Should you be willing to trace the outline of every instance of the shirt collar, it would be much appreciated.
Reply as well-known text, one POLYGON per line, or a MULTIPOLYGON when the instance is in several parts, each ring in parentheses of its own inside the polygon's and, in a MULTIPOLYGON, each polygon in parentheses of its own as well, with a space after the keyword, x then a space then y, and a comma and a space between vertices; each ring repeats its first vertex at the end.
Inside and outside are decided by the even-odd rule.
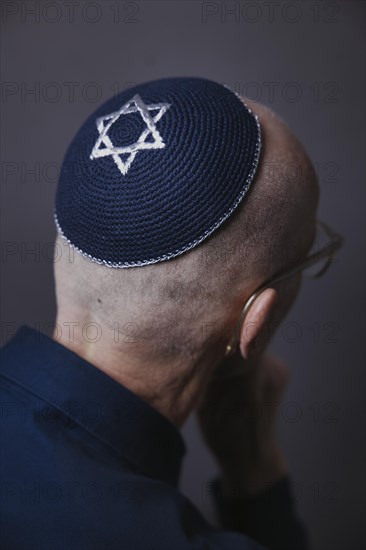
POLYGON ((178 428, 158 411, 124 386, 118 383, 103 372, 64 346, 36 330, 23 325, 3 350, 7 356, 6 361, 2 361, 1 372, 62 411, 110 447, 122 458, 147 476, 160 479, 176 486, 179 478, 181 462, 186 450, 182 436, 178 428))

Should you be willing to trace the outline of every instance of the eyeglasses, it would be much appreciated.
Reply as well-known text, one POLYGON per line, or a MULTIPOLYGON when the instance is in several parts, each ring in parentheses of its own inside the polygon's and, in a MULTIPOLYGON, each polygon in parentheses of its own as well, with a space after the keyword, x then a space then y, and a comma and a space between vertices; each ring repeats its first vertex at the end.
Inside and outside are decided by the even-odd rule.
POLYGON ((312 278, 319 278, 328 270, 343 242, 343 237, 332 229, 326 224, 318 220, 316 223, 317 230, 323 231, 328 240, 327 244, 309 255, 300 263, 288 270, 275 274, 258 288, 247 300, 243 308, 235 329, 234 333, 230 341, 227 345, 225 355, 227 357, 235 353, 238 345, 238 340, 237 335, 239 336, 250 307, 260 294, 266 289, 279 282, 289 278, 298 273, 309 269, 313 272, 307 274, 312 278))

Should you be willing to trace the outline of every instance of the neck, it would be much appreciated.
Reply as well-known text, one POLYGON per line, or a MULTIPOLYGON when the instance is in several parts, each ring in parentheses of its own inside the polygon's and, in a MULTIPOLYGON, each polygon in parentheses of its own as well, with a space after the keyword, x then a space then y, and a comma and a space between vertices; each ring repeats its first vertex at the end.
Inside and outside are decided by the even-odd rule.
POLYGON ((87 316, 73 315, 63 315, 59 313, 57 317, 53 339, 65 346, 122 385, 126 387, 156 409, 178 427, 181 427, 191 412, 197 405, 209 378, 219 361, 219 355, 215 346, 211 346, 196 357, 185 357, 177 356, 172 359, 162 361, 148 357, 131 336, 128 340, 124 335, 122 344, 119 338, 120 334, 115 326, 105 325, 87 316), (71 324, 69 318, 79 319, 71 324))

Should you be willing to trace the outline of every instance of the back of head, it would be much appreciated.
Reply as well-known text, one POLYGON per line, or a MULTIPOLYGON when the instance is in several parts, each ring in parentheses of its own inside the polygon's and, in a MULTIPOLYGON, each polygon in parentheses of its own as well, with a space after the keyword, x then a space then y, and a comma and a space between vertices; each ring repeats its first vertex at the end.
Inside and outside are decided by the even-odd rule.
POLYGON ((256 286, 306 252, 312 240, 318 192, 313 168, 303 148, 281 119, 268 109, 240 98, 224 86, 201 79, 169 79, 143 85, 114 98, 114 109, 110 104, 102 106, 79 131, 65 158, 56 200, 56 221, 59 231, 57 244, 63 252, 55 263, 58 309, 74 319, 83 316, 105 327, 118 326, 120 331, 133 334, 134 345, 127 348, 134 354, 163 362, 175 357, 198 357, 204 348, 217 342, 223 326, 232 324, 245 299, 256 286), (213 327, 208 338, 204 326, 213 327))

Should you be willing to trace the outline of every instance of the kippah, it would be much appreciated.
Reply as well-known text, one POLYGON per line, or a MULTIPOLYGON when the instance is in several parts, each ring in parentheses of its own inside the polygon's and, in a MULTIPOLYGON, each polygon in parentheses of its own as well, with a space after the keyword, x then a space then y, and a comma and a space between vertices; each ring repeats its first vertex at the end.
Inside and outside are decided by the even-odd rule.
POLYGON ((145 265, 168 260, 194 248, 207 238, 229 218, 244 198, 254 178, 260 154, 260 128, 258 120, 237 94, 224 85, 202 78, 168 78, 145 83, 126 89, 103 104, 81 127, 68 149, 63 162, 56 194, 55 219, 58 230, 68 243, 91 260, 111 267, 122 268, 145 265))

